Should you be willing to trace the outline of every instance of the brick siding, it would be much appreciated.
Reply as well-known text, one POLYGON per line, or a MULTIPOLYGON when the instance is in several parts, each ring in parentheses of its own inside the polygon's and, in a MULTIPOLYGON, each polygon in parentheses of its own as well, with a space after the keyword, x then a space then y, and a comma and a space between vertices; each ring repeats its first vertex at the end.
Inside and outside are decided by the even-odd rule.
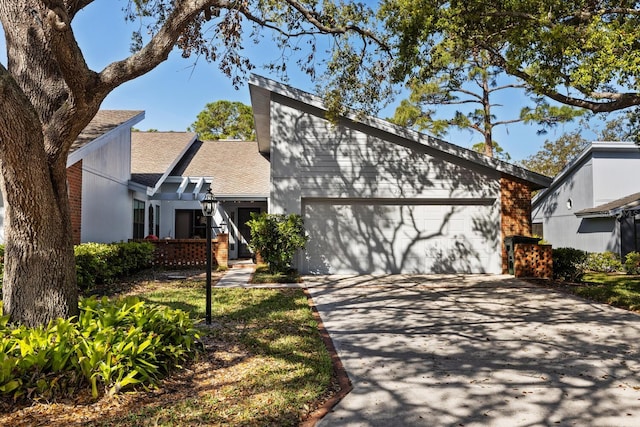
MULTIPOLYGON (((155 245, 154 260, 153 264, 156 266, 171 267, 206 266, 206 239, 162 239, 160 240, 144 240, 155 245)), ((217 266, 228 267, 228 234, 219 234, 212 242, 213 259, 212 265, 217 266)))
POLYGON ((532 277, 549 279, 553 277, 553 272, 552 249, 551 245, 545 245, 517 243, 514 250, 514 277, 532 277))
POLYGON ((72 231, 73 244, 81 244, 81 231, 82 209, 82 159, 71 166, 67 168, 67 173, 68 193, 70 209, 70 215, 72 231))
POLYGON ((503 274, 508 274, 508 267, 507 250, 504 241, 505 237, 514 235, 531 236, 531 190, 528 184, 509 176, 504 175, 500 178, 501 198, 501 224, 502 270, 503 274))

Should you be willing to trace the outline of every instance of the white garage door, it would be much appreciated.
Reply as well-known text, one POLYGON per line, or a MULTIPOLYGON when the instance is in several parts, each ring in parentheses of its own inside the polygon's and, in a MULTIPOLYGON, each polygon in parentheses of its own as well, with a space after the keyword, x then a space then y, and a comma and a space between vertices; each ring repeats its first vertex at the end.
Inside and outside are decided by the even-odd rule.
POLYGON ((304 273, 321 274, 386 273, 501 273, 500 224, 498 210, 493 204, 468 204, 453 205, 431 204, 411 204, 411 200, 404 204, 372 203, 365 200, 337 201, 313 201, 305 200, 303 204, 305 227, 310 238, 299 267, 304 273))

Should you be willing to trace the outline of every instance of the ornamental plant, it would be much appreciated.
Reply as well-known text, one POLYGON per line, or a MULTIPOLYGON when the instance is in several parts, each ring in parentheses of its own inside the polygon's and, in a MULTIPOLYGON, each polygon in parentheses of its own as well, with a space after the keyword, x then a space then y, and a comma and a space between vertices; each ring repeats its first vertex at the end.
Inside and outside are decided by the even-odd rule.
POLYGON ((148 389, 173 369, 196 356, 199 334, 187 312, 144 302, 134 297, 113 300, 92 298, 81 299, 79 305, 80 313, 77 318, 52 320, 48 325, 33 328, 8 324, 9 316, 0 316, 0 396, 8 396, 12 398, 43 399, 72 396, 80 389, 90 389, 95 399, 104 393, 115 394, 137 385, 148 389))
POLYGON ((250 247, 254 252, 258 252, 263 259, 268 265, 270 273, 274 274, 281 273, 286 273, 291 267, 292 260, 297 250, 304 248, 308 240, 308 236, 305 235, 302 216, 295 214, 286 215, 282 214, 269 214, 264 212, 259 214, 251 213, 251 219, 247 223, 251 230, 251 240, 250 247))

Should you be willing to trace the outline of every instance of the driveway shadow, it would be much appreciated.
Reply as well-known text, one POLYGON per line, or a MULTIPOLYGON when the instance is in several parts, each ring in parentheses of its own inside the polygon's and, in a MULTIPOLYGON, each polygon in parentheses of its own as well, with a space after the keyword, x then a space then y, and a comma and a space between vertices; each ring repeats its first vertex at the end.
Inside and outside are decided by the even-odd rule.
POLYGON ((353 384, 353 389, 319 425, 406 426, 481 426, 596 425, 634 426, 640 424, 640 315, 542 288, 504 276, 474 275, 419 276, 393 275, 389 276, 339 276, 305 277, 305 282, 353 384))

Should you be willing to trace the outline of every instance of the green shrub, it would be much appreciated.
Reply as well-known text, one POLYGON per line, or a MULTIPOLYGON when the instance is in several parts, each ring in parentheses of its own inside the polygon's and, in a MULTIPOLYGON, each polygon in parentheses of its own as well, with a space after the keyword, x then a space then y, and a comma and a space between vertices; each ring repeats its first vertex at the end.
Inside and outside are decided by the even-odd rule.
POLYGON ((251 219, 247 223, 251 230, 251 248, 258 253, 268 265, 271 273, 285 273, 291 266, 292 261, 296 251, 304 247, 308 239, 304 232, 303 221, 302 216, 295 214, 286 215, 261 213, 259 214, 251 213, 251 219))
POLYGON ((585 266, 587 270, 595 272, 603 272, 607 273, 612 272, 621 271, 623 267, 621 262, 619 256, 613 252, 607 251, 608 252, 596 253, 589 253, 587 257, 585 266))
POLYGON ((12 328, 7 325, 8 317, 0 318, 0 395, 9 395, 13 397, 42 398, 71 395, 80 387, 90 387, 94 398, 99 396, 101 390, 107 393, 114 394, 131 385, 138 384, 148 387, 169 371, 195 355, 195 345, 198 335, 192 321, 185 312, 142 302, 134 297, 112 301, 105 299, 88 298, 80 301, 80 316, 76 319, 58 319, 45 327, 27 328, 23 326, 12 328))
POLYGON ((552 252, 553 262, 554 278, 573 282, 580 281, 585 272, 587 253, 584 251, 573 248, 555 248, 552 252))
POLYGON ((74 250, 76 259, 77 281, 81 289, 88 289, 96 284, 109 283, 122 276, 150 267, 153 256, 154 248, 153 244, 146 242, 129 242, 108 244, 100 243, 86 243, 75 246, 74 250))
POLYGON ((624 266, 627 274, 631 274, 635 275, 640 274, 640 253, 634 251, 627 254, 625 258, 625 264, 624 266))

